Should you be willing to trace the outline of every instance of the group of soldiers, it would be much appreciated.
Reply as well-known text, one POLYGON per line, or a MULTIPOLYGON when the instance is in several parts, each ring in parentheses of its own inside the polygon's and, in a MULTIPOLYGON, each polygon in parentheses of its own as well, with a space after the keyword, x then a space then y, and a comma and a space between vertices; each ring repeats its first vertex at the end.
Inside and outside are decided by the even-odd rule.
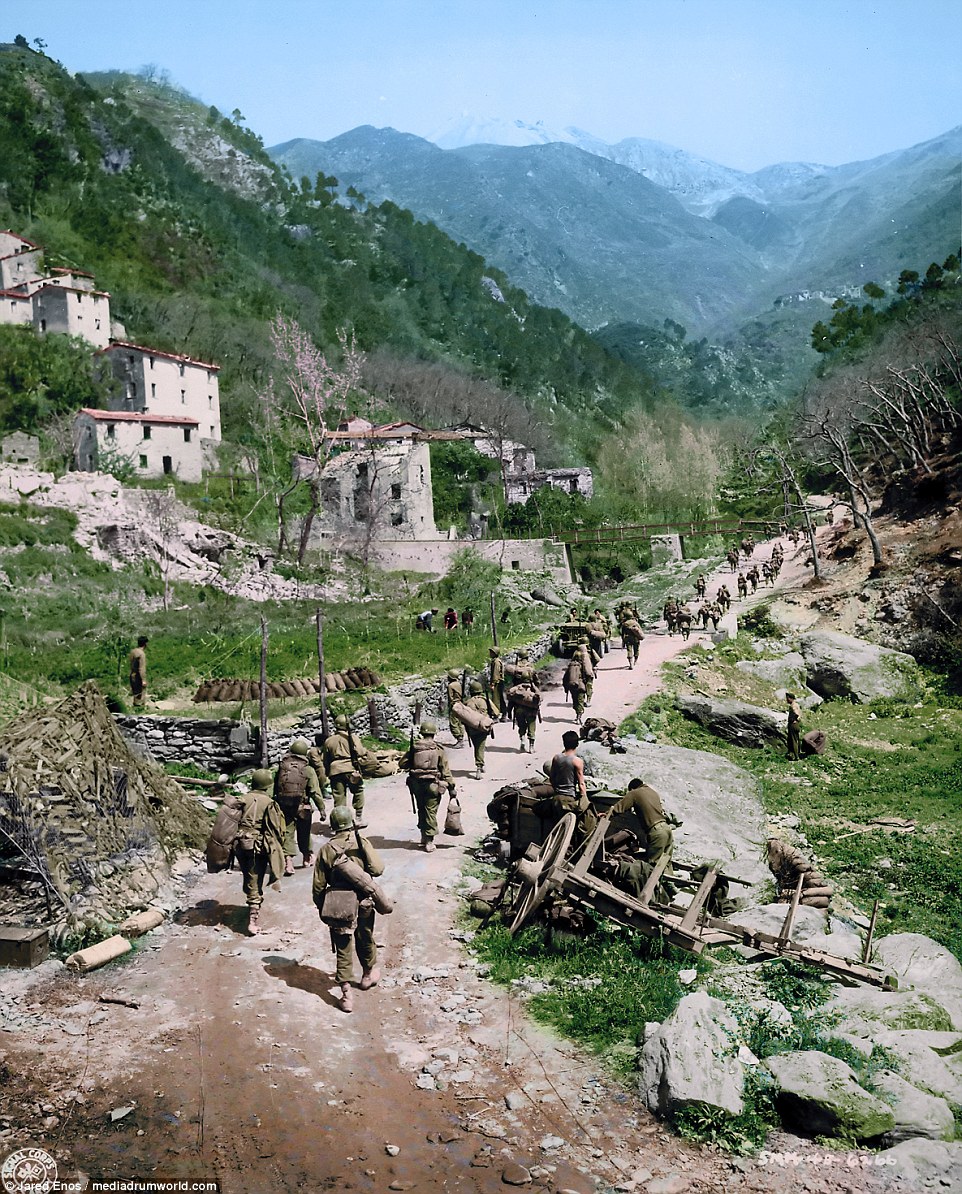
POLYGON ((533 751, 538 724, 541 720, 541 690, 527 650, 519 650, 513 663, 505 665, 499 646, 489 647, 489 660, 481 676, 470 677, 467 670, 449 669, 447 676, 447 713, 455 748, 460 748, 468 738, 474 753, 474 770, 469 777, 480 781, 485 770, 485 749, 489 738, 494 736, 494 724, 510 722, 518 732, 520 752, 533 751))
MULTIPOLYGON (((706 631, 711 623, 712 629, 717 631, 721 620, 732 606, 732 596, 727 583, 721 582, 713 599, 708 596, 708 578, 700 573, 694 584, 697 608, 693 610, 687 601, 670 596, 664 604, 662 614, 670 636, 678 632, 687 641, 693 628, 699 625, 706 631)), ((750 590, 754 595, 763 579, 766 584, 773 586, 784 562, 784 549, 779 541, 774 544, 770 559, 760 565, 753 563, 750 569, 739 570, 740 551, 750 560, 756 545, 750 535, 728 551, 727 558, 732 571, 737 573, 736 585, 739 599, 746 599, 750 590)))

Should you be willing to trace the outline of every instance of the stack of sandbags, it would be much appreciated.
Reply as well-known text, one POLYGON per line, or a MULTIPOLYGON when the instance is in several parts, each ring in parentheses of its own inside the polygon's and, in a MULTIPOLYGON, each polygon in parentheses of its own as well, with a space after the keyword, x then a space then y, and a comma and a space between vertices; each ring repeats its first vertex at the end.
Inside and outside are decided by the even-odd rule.
POLYGON ((810 861, 796 848, 778 838, 770 838, 766 844, 768 864, 778 886, 778 901, 790 902, 794 896, 799 877, 802 876, 802 890, 799 902, 805 906, 827 909, 835 890, 822 873, 814 869, 810 861))
MULTIPOLYGON (((211 702, 225 702, 234 703, 259 699, 259 680, 214 679, 203 681, 192 699, 194 703, 211 702)), ((380 675, 366 668, 351 668, 341 672, 327 673, 325 677, 325 690, 330 693, 355 690, 379 686, 381 682, 380 675)), ((268 699, 297 699, 317 695, 320 690, 319 679, 316 677, 286 681, 269 681, 266 686, 268 699)))

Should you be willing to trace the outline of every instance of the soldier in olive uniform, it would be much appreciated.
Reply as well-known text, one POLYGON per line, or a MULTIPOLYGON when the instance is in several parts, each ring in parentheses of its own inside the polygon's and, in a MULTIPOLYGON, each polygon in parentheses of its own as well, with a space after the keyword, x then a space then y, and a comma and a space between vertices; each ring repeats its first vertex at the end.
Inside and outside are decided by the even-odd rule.
MULTIPOLYGON (((474 749, 475 771, 470 777, 480 780, 484 770, 484 760, 486 743, 491 734, 491 730, 476 730, 466 724, 465 728, 469 739, 474 749)), ((493 707, 479 680, 472 680, 469 685, 470 697, 464 704, 468 708, 491 717, 495 717, 493 707)))
POLYGON ((530 680, 525 680, 512 687, 510 691, 513 695, 509 697, 511 716, 520 738, 519 748, 522 753, 526 751, 533 754, 540 711, 541 694, 530 680))
POLYGON ((643 859, 652 865, 667 853, 670 859, 673 849, 673 834, 665 813, 660 795, 641 780, 636 778, 629 783, 626 794, 605 814, 611 817, 622 813, 633 812, 636 820, 640 838, 644 843, 643 859))
POLYGON ((336 717, 335 724, 336 732, 327 738, 323 748, 324 766, 328 776, 335 805, 345 805, 348 800, 348 791, 352 792, 354 816, 357 828, 366 828, 363 818, 364 798, 364 786, 360 763, 367 750, 358 736, 351 731, 348 718, 343 714, 336 717))
POLYGON ((264 880, 270 865, 270 855, 266 838, 265 818, 273 802, 272 793, 272 774, 268 768, 255 770, 251 778, 251 791, 236 797, 244 806, 239 825, 234 850, 236 860, 242 873, 243 889, 249 912, 248 931, 251 936, 259 932, 259 914, 263 901, 264 880))
POLYGON ((785 697, 788 713, 787 742, 787 752, 786 757, 790 760, 796 761, 800 758, 801 735, 801 709, 798 704, 796 694, 787 691, 785 697))
POLYGON ((508 714, 505 692, 505 674, 500 649, 496 646, 489 648, 488 679, 488 689, 494 706, 497 710, 498 717, 503 721, 507 720, 508 714))
MULTIPOLYGON (((374 929, 376 916, 372 901, 367 898, 360 900, 356 927, 353 932, 331 929, 331 941, 336 957, 335 981, 341 988, 340 1009, 346 1012, 353 1011, 354 950, 363 968, 359 988, 365 990, 377 985, 380 978, 374 929)), ((360 835, 354 826, 352 809, 345 803, 333 807, 330 817, 335 834, 318 853, 312 888, 313 900, 320 913, 327 888, 340 885, 334 864, 345 854, 374 878, 383 874, 384 866, 377 852, 368 840, 360 835)))
POLYGON ((596 675, 594 661, 590 649, 583 644, 576 648, 572 658, 580 659, 585 687, 585 706, 590 705, 593 693, 593 688, 596 675))
POLYGON ((318 733, 315 737, 315 745, 308 750, 307 760, 317 779, 322 795, 326 798, 330 795, 328 781, 323 761, 323 747, 324 737, 318 733))
POLYGON ((146 650, 149 640, 147 636, 138 636, 137 645, 130 653, 129 660, 129 681, 132 698, 132 704, 136 707, 141 707, 145 704, 147 687, 147 667, 146 650))
POLYGON ((443 789, 447 788, 450 797, 456 795, 456 786, 444 750, 434 739, 438 729, 434 723, 425 721, 420 727, 421 737, 412 743, 400 760, 400 768, 409 772, 407 785, 415 802, 422 847, 426 852, 433 852, 435 847, 434 839, 438 832, 437 815, 443 789))
POLYGON ((622 637, 625 644, 629 669, 633 669, 638 660, 640 651, 640 644, 644 637, 640 622, 636 616, 631 616, 622 621, 622 637))
POLYGON ((293 875, 293 857, 296 849, 301 852, 304 868, 314 862, 310 839, 312 816, 312 803, 324 816, 324 799, 315 771, 308 762, 309 744, 306 739, 299 738, 291 742, 288 752, 281 761, 274 779, 274 798, 281 810, 285 823, 285 875, 293 875))
POLYGON ((529 682, 537 689, 539 688, 535 671, 530 662, 529 650, 522 649, 517 652, 517 661, 513 669, 513 675, 516 683, 529 682))
POLYGON ((738 595, 741 600, 747 597, 748 589, 748 583, 743 572, 738 572, 737 583, 738 595))
POLYGON ((463 745, 465 733, 464 725, 453 709, 454 704, 462 701, 462 683, 461 674, 457 669, 453 668, 447 672, 447 707, 450 733, 454 739, 454 746, 458 748, 463 745))

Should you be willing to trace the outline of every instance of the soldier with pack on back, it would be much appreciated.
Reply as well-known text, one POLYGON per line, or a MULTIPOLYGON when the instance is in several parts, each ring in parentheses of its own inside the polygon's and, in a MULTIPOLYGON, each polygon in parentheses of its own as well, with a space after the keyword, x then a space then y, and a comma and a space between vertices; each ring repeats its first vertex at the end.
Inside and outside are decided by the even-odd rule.
POLYGON ((577 724, 582 724, 585 705, 586 684, 582 659, 578 656, 574 656, 569 662, 563 678, 563 687, 566 694, 571 700, 577 724))
POLYGON ((596 677, 595 660, 589 648, 583 644, 575 649, 573 657, 581 662, 583 676, 585 684, 585 706, 590 705, 593 694, 594 682, 596 677))
POLYGON ((475 679, 469 682, 469 699, 463 703, 462 708, 479 716, 475 719, 464 719, 468 737, 474 749, 475 770, 470 777, 480 781, 484 770, 485 760, 485 749, 488 738, 493 736, 493 728, 491 723, 497 719, 494 708, 480 681, 475 679), (475 725, 470 723, 475 720, 475 725))
POLYGON ((644 634, 638 617, 633 612, 632 615, 624 619, 621 626, 622 637, 627 651, 629 671, 633 668, 639 657, 640 645, 644 638, 644 634))
POLYGON ((448 669, 446 691, 449 726, 450 732, 454 740, 454 747, 459 748, 464 744, 465 731, 463 723, 454 711, 454 705, 463 700, 462 674, 455 668, 448 669))
POLYGON ((282 817, 272 796, 272 775, 268 768, 254 770, 249 791, 234 797, 241 810, 234 846, 234 855, 242 874, 243 890, 248 909, 248 933, 255 936, 260 930, 259 916, 263 901, 265 877, 270 874, 270 883, 278 882, 284 871, 284 857, 282 843, 284 831, 282 817))
POLYGON ((488 689, 493 703, 497 710, 500 720, 505 721, 508 717, 508 713, 505 690, 505 672, 500 650, 498 646, 491 646, 489 650, 489 660, 487 670, 488 689))
POLYGON ((364 799, 364 787, 361 760, 367 752, 359 737, 351 730, 348 717, 342 714, 335 718, 335 733, 329 736, 324 745, 324 764, 328 777, 335 805, 344 805, 348 803, 348 792, 352 793, 354 820, 357 828, 366 828, 363 817, 364 799))
POLYGON ((437 812, 445 788, 451 799, 456 798, 456 786, 444 749, 434 740, 438 729, 433 722, 425 721, 420 725, 420 737, 412 742, 400 762, 400 768, 408 772, 407 785, 411 793, 415 808, 422 849, 429 853, 435 850, 434 839, 438 834, 437 812))
POLYGON ((314 862, 310 841, 313 813, 312 804, 324 816, 324 800, 316 774, 308 760, 310 745, 306 739, 298 738, 291 742, 288 752, 281 761, 274 779, 274 798, 283 814, 285 825, 285 875, 294 875, 293 858, 296 850, 300 851, 305 868, 314 862))
POLYGON ((533 753, 536 738, 537 724, 541 717, 540 709, 541 694, 529 678, 514 684, 507 692, 508 707, 512 721, 519 734, 519 748, 522 753, 526 751, 533 753))

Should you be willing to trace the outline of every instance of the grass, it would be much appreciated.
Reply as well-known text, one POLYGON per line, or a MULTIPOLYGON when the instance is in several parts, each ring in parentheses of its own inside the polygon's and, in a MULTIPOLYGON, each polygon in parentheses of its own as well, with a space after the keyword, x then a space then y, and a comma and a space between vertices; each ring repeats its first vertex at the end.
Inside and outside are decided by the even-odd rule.
MULTIPOLYGON (((115 570, 94 560, 72 537, 76 522, 72 513, 21 506, 0 506, 0 671, 12 677, 11 699, 16 705, 17 683, 27 683, 49 697, 94 678, 108 695, 122 703, 127 695, 127 659, 138 634, 149 635, 149 691, 153 700, 175 698, 187 711, 200 712, 189 700, 200 679, 215 677, 255 679, 259 674, 261 616, 269 625, 268 679, 287 679, 317 675, 315 601, 253 602, 212 589, 174 584, 170 610, 162 609, 163 582, 156 567, 148 564, 115 570)), ((324 606, 326 666, 329 672, 360 664, 379 672, 387 683, 416 674, 434 675, 453 666, 480 669, 487 658, 488 637, 480 620, 471 634, 414 632, 414 616, 424 599, 404 578, 397 577, 384 600, 343 602, 324 606)), ((498 627, 504 648, 528 641, 541 627, 544 614, 530 607, 514 612, 511 625, 498 627)), ((293 710, 295 702, 283 702, 276 711, 283 714, 293 710)), ((218 707, 217 715, 227 715, 227 707, 218 707)))
POLYGON ((513 939, 505 927, 493 925, 477 933, 472 944, 480 961, 489 964, 491 980, 508 987, 514 978, 536 978, 551 984, 545 992, 533 994, 525 1006, 535 1019, 584 1044, 596 1054, 607 1055, 613 1069, 623 1075, 635 1068, 635 1048, 647 1022, 663 1020, 674 1010, 683 992, 678 979, 678 968, 696 965, 691 956, 647 937, 602 923, 593 935, 584 939, 567 935, 552 942, 539 926, 529 926, 513 939))

